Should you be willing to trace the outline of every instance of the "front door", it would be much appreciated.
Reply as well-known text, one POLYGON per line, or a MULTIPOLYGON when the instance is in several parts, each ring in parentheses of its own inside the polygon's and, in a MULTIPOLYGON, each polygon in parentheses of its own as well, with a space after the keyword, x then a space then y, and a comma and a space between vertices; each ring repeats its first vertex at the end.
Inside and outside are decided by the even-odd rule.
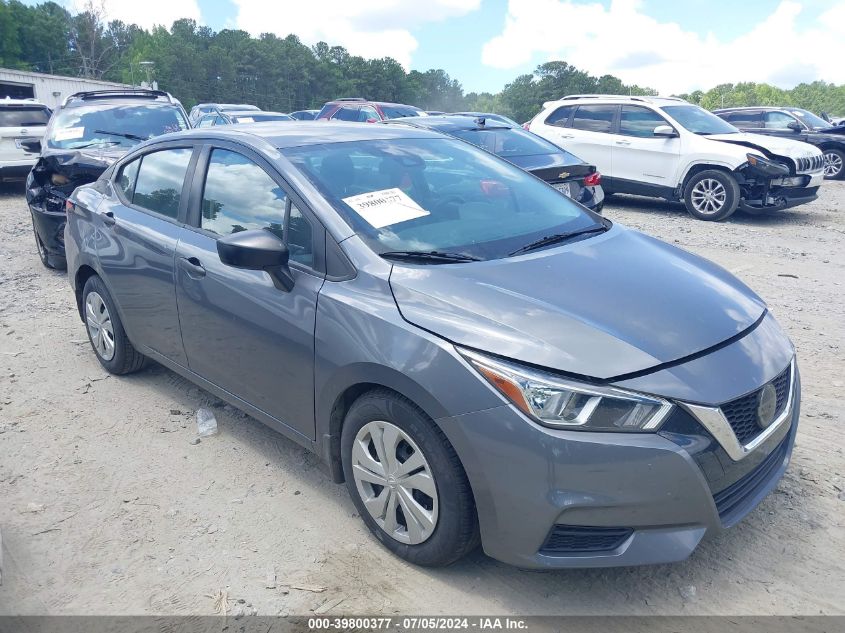
POLYGON ((323 227, 291 199, 289 191, 283 186, 272 168, 246 150, 236 146, 207 148, 197 168, 191 199, 193 228, 185 228, 176 251, 177 273, 176 287, 182 335, 190 370, 311 439, 315 439, 313 366, 316 304, 325 276, 316 272, 315 246, 324 235, 323 227), (233 232, 260 228, 276 232, 287 242, 295 284, 289 293, 276 288, 267 272, 238 269, 222 264, 217 252, 217 239, 233 232))
POLYGON ((670 124, 656 112, 643 106, 623 105, 620 112, 619 133, 614 137, 613 154, 613 176, 615 188, 619 190, 629 190, 633 193, 650 193, 659 194, 662 188, 672 189, 678 184, 674 179, 676 175, 681 142, 679 137, 663 137, 654 135, 654 128, 670 124), (646 186, 637 191, 637 185, 646 186))

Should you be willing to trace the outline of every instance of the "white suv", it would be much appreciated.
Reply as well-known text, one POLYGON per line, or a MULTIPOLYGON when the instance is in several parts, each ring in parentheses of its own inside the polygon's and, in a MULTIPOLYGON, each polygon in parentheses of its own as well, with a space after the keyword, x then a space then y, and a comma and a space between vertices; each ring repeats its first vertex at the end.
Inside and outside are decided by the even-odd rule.
POLYGON ((24 180, 39 156, 34 146, 27 146, 27 141, 40 140, 44 133, 51 114, 47 106, 32 99, 6 99, 0 99, 0 182, 10 180, 24 180))
POLYGON ((823 178, 823 153, 812 145, 792 140, 744 133, 706 110, 677 98, 600 95, 574 95, 544 104, 544 109, 526 125, 527 129, 559 145, 597 167, 603 175, 603 187, 607 193, 628 193, 683 201, 690 215, 703 220, 723 220, 738 209, 751 213, 762 213, 784 209, 814 200, 823 178))

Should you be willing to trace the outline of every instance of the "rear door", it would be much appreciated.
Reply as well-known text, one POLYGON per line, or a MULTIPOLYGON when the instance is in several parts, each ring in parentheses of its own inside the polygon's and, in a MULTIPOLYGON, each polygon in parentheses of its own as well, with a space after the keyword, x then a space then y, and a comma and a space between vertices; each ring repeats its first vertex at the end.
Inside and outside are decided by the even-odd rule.
POLYGON ((172 143, 156 146, 154 150, 117 166, 112 195, 106 196, 95 214, 98 257, 106 283, 119 308, 123 322, 130 339, 144 354, 151 350, 180 365, 187 364, 180 334, 174 282, 176 247, 187 210, 187 192, 186 175, 196 161, 193 144, 172 143))
POLYGON ((758 110, 740 110, 723 113, 719 113, 718 116, 743 131, 759 133, 763 125, 762 111, 758 110))
POLYGON ((618 111, 618 105, 590 104, 577 106, 567 127, 561 131, 562 146, 575 155, 586 162, 595 165, 601 173, 612 179, 614 175, 614 169, 612 161, 612 154, 615 137, 613 130, 618 111))
POLYGON ((182 335, 190 370, 309 438, 314 440, 314 334, 317 297, 323 283, 325 230, 269 163, 251 150, 233 143, 215 142, 204 149, 192 184, 189 226, 185 227, 176 253, 177 268, 176 287, 182 335), (217 239, 235 231, 264 228, 280 235, 288 244, 294 286, 289 293, 276 288, 267 272, 237 269, 222 264, 217 251, 217 239))
POLYGON ((675 180, 681 143, 680 138, 655 136, 654 129, 659 126, 668 125, 672 127, 660 114, 646 107, 637 105, 621 105, 618 132, 613 141, 613 188, 618 191, 629 191, 633 193, 660 193, 656 188, 673 188, 678 184, 675 180))

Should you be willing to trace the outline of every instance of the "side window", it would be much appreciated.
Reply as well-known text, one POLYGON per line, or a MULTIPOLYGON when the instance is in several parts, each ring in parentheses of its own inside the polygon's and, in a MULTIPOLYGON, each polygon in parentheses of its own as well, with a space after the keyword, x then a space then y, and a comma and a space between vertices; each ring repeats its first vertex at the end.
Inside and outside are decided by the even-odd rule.
POLYGON ((607 133, 611 132, 616 109, 616 105, 590 105, 586 106, 579 106, 575 112, 571 128, 594 132, 607 133))
POLYGON ((213 125, 213 117, 208 115, 204 115, 199 121, 197 127, 202 128, 209 127, 213 125))
POLYGON ((119 174, 115 180, 116 187, 120 189, 126 199, 130 201, 132 200, 140 164, 142 159, 138 158, 122 167, 119 174))
POLYGON ((565 127, 570 117, 576 106, 570 105, 560 107, 553 112, 546 118, 545 123, 549 125, 553 125, 563 127, 565 127))
POLYGON ((346 121, 358 121, 358 108, 347 107, 343 106, 331 118, 335 120, 346 121))
POLYGON ((788 129, 789 124, 796 122, 795 118, 785 113, 776 111, 765 112, 764 119, 765 122, 764 127, 767 129, 788 129))
POLYGON ((314 267, 314 261, 312 231, 312 227, 309 221, 295 205, 291 204, 285 239, 290 253, 290 260, 303 264, 310 267, 314 267))
POLYGON ((657 113, 645 107, 623 105, 621 109, 620 134, 625 135, 639 137, 646 137, 650 138, 654 137, 653 131, 657 126, 664 125, 668 125, 667 121, 657 113))
POLYGON ((241 154, 226 149, 214 149, 210 157, 202 201, 201 228, 222 235, 250 229, 269 228, 283 238, 283 230, 287 197, 285 191, 259 166, 241 154))
POLYGON ((136 181, 132 202, 136 205, 168 217, 177 218, 184 179, 192 154, 192 149, 186 148, 155 151, 143 156, 141 162, 136 181))
POLYGON ((214 149, 210 157, 203 194, 200 224, 203 229, 222 235, 247 230, 267 228, 274 232, 288 244, 290 259, 308 266, 313 266, 312 226, 309 221, 295 205, 289 203, 286 193, 260 166, 241 154, 226 149, 214 149))
POLYGON ((738 111, 721 114, 719 115, 721 118, 739 128, 758 128, 762 127, 762 117, 760 111, 738 111))
POLYGON ((364 106, 360 108, 358 118, 357 120, 360 122, 367 122, 368 120, 372 120, 379 121, 381 118, 378 113, 375 109, 369 106, 364 106))

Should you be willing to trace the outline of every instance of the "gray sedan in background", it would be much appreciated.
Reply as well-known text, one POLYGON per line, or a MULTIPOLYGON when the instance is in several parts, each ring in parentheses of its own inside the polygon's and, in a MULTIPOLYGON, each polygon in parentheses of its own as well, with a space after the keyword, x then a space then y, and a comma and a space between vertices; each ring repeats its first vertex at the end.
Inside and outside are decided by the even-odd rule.
POLYGON ((407 127, 304 122, 197 129, 155 138, 120 158, 96 183, 78 188, 71 199, 65 236, 69 278, 96 357, 114 375, 140 370, 148 359, 159 362, 320 455, 337 482, 345 482, 360 515, 379 542, 404 559, 420 565, 448 565, 481 544, 487 555, 526 568, 609 566, 677 561, 689 556, 703 537, 736 524, 772 490, 788 465, 799 417, 800 384, 794 348, 760 298, 723 268, 590 212, 547 184, 488 152, 432 131, 407 127))

